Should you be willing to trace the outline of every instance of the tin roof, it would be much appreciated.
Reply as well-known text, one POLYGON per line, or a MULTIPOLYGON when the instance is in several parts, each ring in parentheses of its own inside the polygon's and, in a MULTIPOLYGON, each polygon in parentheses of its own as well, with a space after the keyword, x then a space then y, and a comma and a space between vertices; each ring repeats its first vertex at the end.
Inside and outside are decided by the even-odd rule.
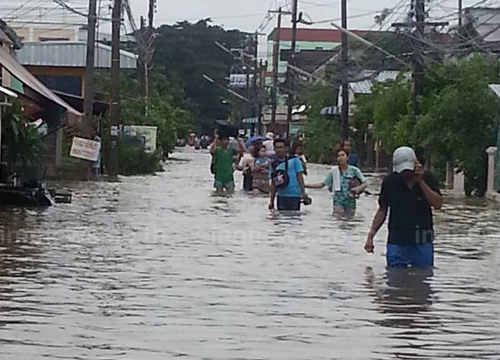
MULTIPOLYGON (((86 60, 87 46, 85 42, 73 41, 51 41, 47 42, 33 42, 25 43, 22 49, 17 52, 17 58, 20 63, 25 66, 73 67, 86 67, 86 60)), ((97 68, 111 68, 111 47, 97 42, 96 47, 96 59, 95 64, 97 68)), ((121 50, 120 53, 121 69, 137 69, 137 55, 121 50)))
POLYGON ((25 85, 40 95, 75 115, 79 116, 82 114, 76 110, 56 95, 35 77, 4 49, 0 46, 0 65, 25 85))
MULTIPOLYGON (((376 72, 372 71, 365 71, 360 74, 364 77, 370 77, 370 78, 355 82, 350 82, 349 86, 350 86, 351 90, 356 94, 369 94, 372 92, 372 88, 374 83, 374 81, 379 82, 385 82, 389 80, 396 80, 396 79, 400 73, 399 71, 383 71, 377 74, 376 72)), ((409 76, 406 73, 405 76, 409 76)))

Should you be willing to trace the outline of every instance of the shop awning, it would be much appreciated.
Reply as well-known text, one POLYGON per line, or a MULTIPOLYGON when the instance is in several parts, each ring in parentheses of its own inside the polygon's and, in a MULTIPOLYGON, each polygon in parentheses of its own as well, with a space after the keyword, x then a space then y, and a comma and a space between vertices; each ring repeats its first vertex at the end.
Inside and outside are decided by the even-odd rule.
POLYGON ((78 116, 82 116, 82 114, 73 108, 50 90, 25 68, 13 57, 4 49, 0 46, 0 63, 2 67, 26 86, 40 95, 66 110, 70 114, 78 116))
POLYGON ((337 106, 332 106, 330 107, 326 107, 321 110, 321 115, 326 116, 340 115, 341 113, 341 108, 337 106))

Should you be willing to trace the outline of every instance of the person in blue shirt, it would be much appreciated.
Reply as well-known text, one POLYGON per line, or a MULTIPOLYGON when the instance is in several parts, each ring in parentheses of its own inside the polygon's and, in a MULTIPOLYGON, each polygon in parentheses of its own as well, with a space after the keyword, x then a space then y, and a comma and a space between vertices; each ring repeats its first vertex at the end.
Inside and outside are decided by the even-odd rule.
POLYGON ((271 163, 269 171, 269 177, 271 181, 271 187, 269 209, 272 210, 275 208, 275 201, 277 195, 277 202, 278 210, 283 211, 300 211, 302 200, 308 201, 308 197, 305 189, 304 176, 304 169, 300 160, 295 157, 289 157, 287 154, 287 144, 285 139, 277 139, 273 142, 276 155, 276 159, 271 163))
POLYGON ((342 142, 341 147, 342 149, 346 150, 349 155, 349 165, 352 166, 358 167, 359 159, 358 155, 352 152, 353 146, 352 140, 347 139, 342 142))

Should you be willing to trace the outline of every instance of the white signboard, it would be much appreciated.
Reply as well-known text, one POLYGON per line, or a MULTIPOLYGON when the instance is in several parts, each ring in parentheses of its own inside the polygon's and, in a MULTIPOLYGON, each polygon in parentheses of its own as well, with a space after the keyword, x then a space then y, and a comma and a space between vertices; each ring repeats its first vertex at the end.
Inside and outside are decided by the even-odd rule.
MULTIPOLYGON (((247 86, 247 75, 245 74, 231 74, 230 77, 230 87, 233 88, 239 88, 239 89, 248 87, 247 86)), ((250 74, 249 76, 250 84, 249 82, 249 87, 251 87, 252 86, 253 74, 250 74)))
POLYGON ((135 136, 139 136, 145 138, 145 151, 149 153, 155 152, 157 148, 156 146, 157 140, 157 127, 153 126, 147 126, 132 125, 128 126, 124 126, 124 133, 128 135, 135 136))
POLYGON ((95 162, 98 160, 101 147, 101 143, 96 141, 86 139, 77 137, 74 137, 73 140, 70 155, 72 157, 90 161, 95 162))

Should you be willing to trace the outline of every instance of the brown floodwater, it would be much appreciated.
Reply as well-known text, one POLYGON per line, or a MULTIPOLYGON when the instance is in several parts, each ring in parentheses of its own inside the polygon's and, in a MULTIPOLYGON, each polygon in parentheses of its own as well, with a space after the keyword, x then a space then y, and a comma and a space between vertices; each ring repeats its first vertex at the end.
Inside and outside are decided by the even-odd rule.
MULTIPOLYGON (((120 183, 66 184, 74 190, 73 203, 44 210, 2 208, 0 215, 0 359, 86 359, 274 359, 500 359, 499 206, 482 200, 446 199, 446 206, 437 215, 436 269, 431 273, 420 271, 389 272, 385 269, 384 250, 385 229, 378 235, 375 255, 364 254, 362 246, 377 204, 375 196, 362 196, 355 218, 339 218, 332 215, 330 198, 326 190, 309 192, 315 202, 297 215, 268 213, 266 199, 238 192, 232 198, 212 196, 208 154, 186 149, 176 153, 164 172, 157 176, 123 178, 120 183)), ((329 169, 323 166, 311 166, 308 182, 320 181, 329 169)), ((377 192, 380 179, 371 176, 371 191, 377 192)))

